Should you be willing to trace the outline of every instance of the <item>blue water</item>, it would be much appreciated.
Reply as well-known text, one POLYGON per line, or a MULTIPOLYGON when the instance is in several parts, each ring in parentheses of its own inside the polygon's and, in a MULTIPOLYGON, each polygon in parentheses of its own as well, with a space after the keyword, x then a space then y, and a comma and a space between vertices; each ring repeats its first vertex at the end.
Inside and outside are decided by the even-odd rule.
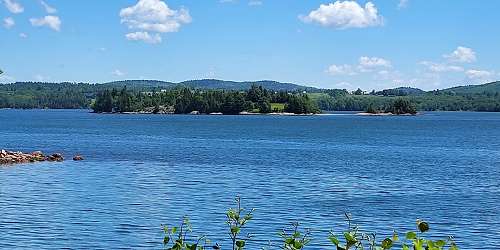
POLYGON ((306 117, 224 116, 96 115, 86 111, 20 110, 0 110, 0 148, 25 151, 62 152, 67 158, 80 153, 87 159, 83 162, 45 163, 0 167, 0 249, 160 249, 162 240, 161 224, 178 225, 184 215, 190 215, 196 235, 206 235, 213 241, 222 243, 223 249, 228 249, 227 241, 218 237, 225 237, 225 211, 232 206, 235 195, 242 195, 244 207, 256 208, 255 217, 245 232, 254 234, 248 249, 259 249, 277 238, 277 231, 295 221, 300 221, 304 228, 311 228, 313 240, 308 249, 326 249, 328 230, 340 231, 346 229, 343 212, 351 212, 355 222, 365 230, 379 232, 379 238, 395 229, 400 232, 414 229, 416 218, 430 220, 433 236, 454 235, 462 249, 500 249, 500 113, 430 113, 414 117, 363 117, 350 114, 306 117))

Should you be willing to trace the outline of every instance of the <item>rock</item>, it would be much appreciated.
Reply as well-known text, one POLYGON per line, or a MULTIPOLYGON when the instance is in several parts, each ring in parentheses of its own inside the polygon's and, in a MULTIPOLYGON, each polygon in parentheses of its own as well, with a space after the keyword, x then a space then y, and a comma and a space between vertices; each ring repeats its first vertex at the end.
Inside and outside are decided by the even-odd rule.
POLYGON ((64 161, 64 159, 62 155, 58 153, 56 153, 51 155, 47 157, 46 156, 46 160, 52 162, 60 162, 64 161))
POLYGON ((73 157, 73 160, 76 161, 81 161, 85 159, 80 155, 77 155, 73 157))
POLYGON ((16 152, 1 150, 0 153, 0 165, 9 164, 33 163, 36 162, 48 161, 59 162, 64 161, 64 157, 60 154, 56 153, 49 156, 45 156, 41 151, 37 151, 30 153, 16 152))

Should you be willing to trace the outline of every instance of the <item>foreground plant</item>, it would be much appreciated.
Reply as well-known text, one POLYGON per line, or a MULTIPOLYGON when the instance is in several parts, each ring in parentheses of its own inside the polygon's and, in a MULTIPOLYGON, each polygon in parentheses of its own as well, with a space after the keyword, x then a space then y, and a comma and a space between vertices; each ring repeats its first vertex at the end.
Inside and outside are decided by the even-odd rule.
POLYGON ((345 214, 349 225, 348 230, 343 233, 343 244, 341 241, 335 234, 331 232, 329 238, 330 242, 334 244, 337 248, 337 250, 362 249, 366 247, 371 250, 386 250, 395 248, 396 245, 402 247, 399 249, 406 250, 442 250, 446 249, 453 250, 458 250, 458 248, 452 237, 450 237, 446 240, 437 240, 435 241, 426 239, 420 236, 431 229, 430 228, 428 223, 421 220, 417 220, 417 227, 418 233, 412 231, 407 233, 405 240, 400 241, 397 233, 394 231, 392 237, 385 238, 379 245, 376 241, 376 234, 372 233, 371 234, 360 232, 359 227, 357 226, 352 226, 352 220, 350 214, 345 214))
MULTIPOLYGON (((164 236, 163 244, 165 250, 201 250, 205 249, 209 246, 210 242, 205 236, 200 237, 199 236, 195 242, 189 242, 188 239, 192 231, 192 226, 189 220, 186 216, 181 223, 180 227, 174 227, 170 228, 167 226, 163 226, 164 236)), ((215 249, 221 249, 217 244, 215 245, 209 247, 215 249)))
POLYGON ((304 249, 304 248, 311 240, 309 236, 310 236, 310 231, 308 230, 302 233, 299 229, 299 223, 295 222, 297 223, 292 223, 292 228, 291 232, 288 232, 285 228, 280 234, 280 235, 283 240, 283 245, 282 249, 287 250, 299 250, 304 249))
MULTIPOLYGON (((405 238, 401 241, 397 232, 393 232, 392 236, 384 239, 380 242, 377 242, 376 233, 363 233, 357 225, 353 225, 351 214, 345 214, 348 225, 347 230, 342 233, 340 237, 331 231, 328 237, 329 241, 334 245, 336 250, 360 250, 364 249, 375 250, 387 250, 391 249, 412 250, 459 250, 452 236, 444 240, 432 240, 424 238, 425 233, 429 231, 430 227, 428 223, 417 219, 416 232, 411 231, 405 234, 405 238)), ((192 230, 192 226, 186 216, 179 227, 163 227, 164 235, 163 245, 165 250, 201 250, 210 249, 219 250, 222 248, 217 244, 213 245, 205 236, 199 237, 191 236, 192 230)), ((247 245, 247 241, 251 239, 251 235, 242 236, 242 231, 250 220, 252 220, 254 209, 247 211, 241 205, 241 197, 236 197, 236 207, 228 210, 226 214, 227 219, 226 223, 229 227, 229 238, 232 244, 232 250, 243 250, 247 245)), ((272 246, 271 242, 266 249, 273 249, 294 250, 303 250, 311 241, 311 232, 307 229, 302 232, 299 228, 299 223, 293 223, 291 229, 285 229, 278 234, 281 238, 281 244, 272 246)))
POLYGON ((251 237, 250 233, 245 237, 240 236, 242 230, 249 220, 250 221, 253 217, 254 208, 249 211, 250 212, 245 213, 245 209, 241 207, 241 198, 237 196, 236 201, 237 207, 229 209, 227 213, 226 212, 227 220, 226 222, 229 226, 229 231, 230 238, 232 242, 232 250, 241 250, 245 248, 246 243, 251 237))

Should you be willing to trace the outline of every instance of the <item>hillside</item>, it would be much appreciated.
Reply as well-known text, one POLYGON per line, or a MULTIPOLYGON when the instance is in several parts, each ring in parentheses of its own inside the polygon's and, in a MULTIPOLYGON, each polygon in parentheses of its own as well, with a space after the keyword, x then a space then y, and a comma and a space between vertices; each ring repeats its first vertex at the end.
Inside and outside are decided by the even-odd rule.
POLYGON ((459 94, 470 94, 489 93, 493 94, 496 93, 500 93, 500 81, 495 81, 497 82, 486 83, 488 84, 476 85, 460 86, 447 89, 443 90, 444 91, 448 91, 453 92, 459 94))
POLYGON ((157 87, 164 88, 172 88, 178 86, 183 86, 198 89, 214 89, 237 90, 248 90, 253 85, 258 85, 270 90, 279 91, 296 91, 300 90, 317 91, 318 89, 290 83, 283 83, 275 81, 246 81, 244 82, 228 81, 213 79, 204 79, 200 80, 192 80, 176 83, 153 80, 131 80, 111 82, 102 84, 108 87, 120 88, 126 85, 129 88, 153 88, 157 87))

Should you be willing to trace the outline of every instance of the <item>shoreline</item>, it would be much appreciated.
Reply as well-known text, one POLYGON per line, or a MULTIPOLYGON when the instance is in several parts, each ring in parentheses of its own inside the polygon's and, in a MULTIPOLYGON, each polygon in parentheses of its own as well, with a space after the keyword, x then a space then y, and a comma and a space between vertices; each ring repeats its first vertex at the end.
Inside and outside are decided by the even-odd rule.
POLYGON ((421 114, 423 113, 419 112, 415 114, 411 114, 407 113, 403 114, 394 114, 390 112, 386 113, 376 113, 360 112, 361 113, 356 113, 356 115, 363 116, 414 116, 423 115, 421 114))

